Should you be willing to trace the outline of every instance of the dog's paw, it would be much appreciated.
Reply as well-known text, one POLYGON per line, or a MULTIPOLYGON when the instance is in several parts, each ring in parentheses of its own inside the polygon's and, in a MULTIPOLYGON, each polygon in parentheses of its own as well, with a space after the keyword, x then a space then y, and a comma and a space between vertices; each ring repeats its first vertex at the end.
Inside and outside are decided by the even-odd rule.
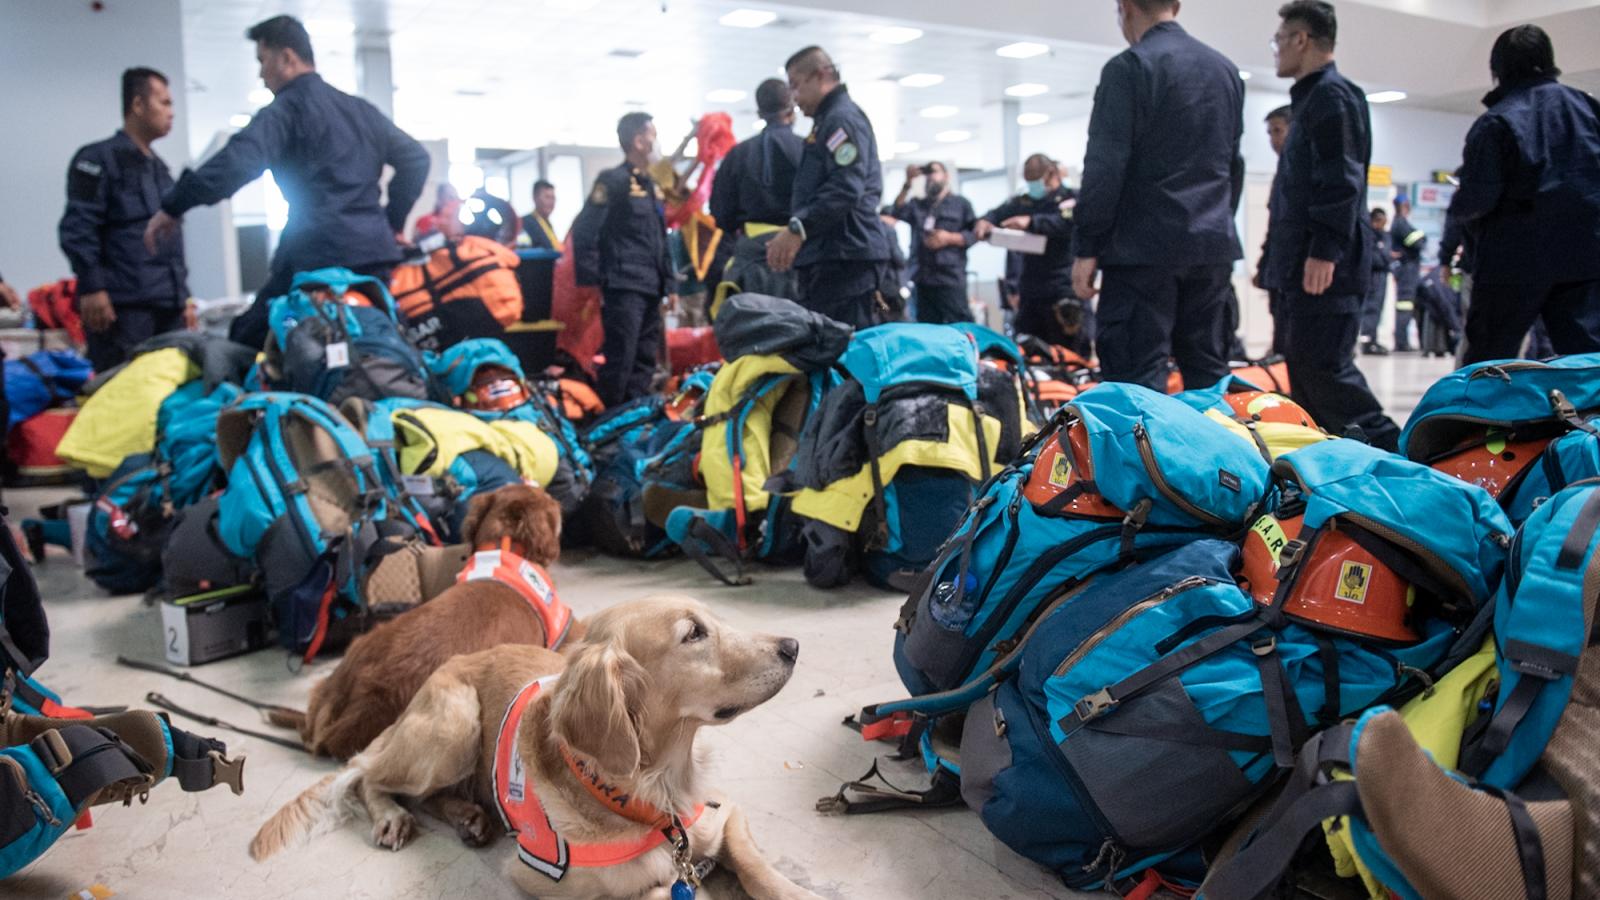
POLYGON ((380 847, 397 851, 401 849, 415 837, 417 828, 417 821, 410 813, 403 810, 397 810, 378 819, 373 825, 373 840, 380 847))
POLYGON ((484 847, 491 842, 493 835, 489 817, 482 807, 475 804, 465 804, 453 813, 451 821, 456 833, 464 844, 471 847, 484 847))

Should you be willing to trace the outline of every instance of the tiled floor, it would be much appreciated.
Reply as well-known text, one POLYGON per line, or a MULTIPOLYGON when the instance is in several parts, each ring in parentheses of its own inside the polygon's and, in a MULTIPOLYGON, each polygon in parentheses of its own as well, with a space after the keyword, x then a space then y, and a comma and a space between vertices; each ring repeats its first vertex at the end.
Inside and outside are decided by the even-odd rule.
MULTIPOLYGON (((733 625, 794 636, 803 648, 794 679, 775 700, 727 726, 703 732, 703 744, 712 749, 717 783, 744 805, 762 848, 795 880, 829 898, 1033 898, 1074 896, 1045 871, 998 844, 966 809, 859 817, 825 817, 814 811, 814 802, 869 768, 876 750, 839 725, 842 717, 869 702, 903 694, 890 662, 891 626, 902 598, 862 587, 828 593, 808 588, 796 570, 760 572, 755 586, 735 589, 715 585, 691 562, 644 563, 574 555, 553 570, 563 597, 581 616, 619 600, 659 591, 688 592, 703 598, 733 625)), ((190 796, 165 783, 142 808, 98 808, 93 829, 71 834, 28 870, 0 885, 0 897, 56 900, 97 883, 129 898, 432 898, 517 896, 499 874, 510 855, 506 846, 468 850, 439 822, 399 854, 374 849, 364 828, 354 826, 261 865, 249 860, 245 845, 266 816, 331 767, 264 742, 219 732, 234 752, 249 755, 246 795, 234 798, 223 789, 190 796)), ((148 690, 246 727, 261 728, 250 709, 189 685, 116 666, 118 653, 156 661, 161 658, 159 615, 133 597, 103 597, 63 555, 36 569, 54 631, 52 659, 40 675, 72 701, 93 704, 140 704, 148 690)), ((265 700, 300 706, 313 680, 333 668, 331 660, 292 674, 281 651, 265 651, 195 669, 197 676, 265 700)), ((1375 390, 1398 418, 1408 412, 1427 385, 1451 368, 1446 361, 1407 355, 1362 361, 1375 390)), ((13 491, 6 494, 16 520, 56 496, 48 491, 13 491)))

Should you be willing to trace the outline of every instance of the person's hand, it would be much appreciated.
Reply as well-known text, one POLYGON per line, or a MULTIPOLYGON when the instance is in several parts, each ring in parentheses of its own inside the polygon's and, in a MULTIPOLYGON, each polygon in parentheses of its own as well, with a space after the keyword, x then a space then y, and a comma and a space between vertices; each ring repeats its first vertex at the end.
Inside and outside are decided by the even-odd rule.
POLYGON ((1006 219, 1002 222, 1000 227, 1007 229, 1018 230, 1027 230, 1031 222, 1031 215, 1018 215, 1006 219))
POLYGON ((1444 284, 1449 284, 1453 276, 1452 266, 1448 264, 1443 264, 1439 267, 1440 277, 1444 284))
POLYGON ((153 255, 158 252, 161 245, 169 243, 176 237, 180 223, 178 219, 171 216, 163 210, 159 210, 149 221, 145 230, 143 241, 147 252, 153 255))
POLYGON ((1305 294, 1312 296, 1319 296, 1326 292, 1331 285, 1334 273, 1335 265, 1333 261, 1324 260, 1308 257, 1305 263, 1305 267, 1302 287, 1305 294))
POLYGON ((200 324, 196 306, 194 302, 190 301, 185 304, 183 315, 184 324, 184 328, 189 331, 200 331, 200 324))
POLYGON ((1072 270, 1072 281, 1074 292, 1078 299, 1086 301, 1095 297, 1098 292, 1095 284, 1098 267, 1097 258, 1079 258, 1074 263, 1072 270))
POLYGON ((97 333, 106 332, 116 320, 116 315, 107 292, 102 290, 83 295, 78 298, 80 316, 86 328, 90 331, 97 333))
POLYGON ((666 301, 666 307, 669 312, 677 312, 680 308, 680 295, 674 292, 668 295, 666 301))
POLYGON ((19 309, 21 306, 21 302, 17 293, 5 281, 0 281, 0 302, 2 302, 8 307, 12 309, 19 309))
POLYGON ((993 223, 987 220, 978 220, 974 228, 974 234, 977 240, 983 241, 987 240, 992 233, 994 227, 993 223))
POLYGON ((922 167, 918 164, 909 164, 906 170, 906 181, 908 185, 922 174, 922 167))
POLYGON ((791 269, 795 258, 803 242, 802 238, 794 232, 785 230, 781 232, 767 244, 767 261, 769 268, 778 273, 786 272, 791 269))
POLYGON ((959 233, 941 229, 934 229, 926 235, 923 242, 925 247, 934 250, 961 244, 964 240, 959 233))

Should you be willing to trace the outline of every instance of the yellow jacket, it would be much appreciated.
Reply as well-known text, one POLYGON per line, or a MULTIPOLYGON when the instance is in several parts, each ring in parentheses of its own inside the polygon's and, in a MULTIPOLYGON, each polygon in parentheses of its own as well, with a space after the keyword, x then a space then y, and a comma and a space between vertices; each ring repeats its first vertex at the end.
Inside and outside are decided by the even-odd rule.
POLYGON ((130 455, 153 452, 155 446, 158 414, 162 403, 181 385, 200 376, 201 370, 182 349, 167 348, 139 355, 88 398, 57 447, 57 455, 65 462, 98 479, 107 477, 130 455))

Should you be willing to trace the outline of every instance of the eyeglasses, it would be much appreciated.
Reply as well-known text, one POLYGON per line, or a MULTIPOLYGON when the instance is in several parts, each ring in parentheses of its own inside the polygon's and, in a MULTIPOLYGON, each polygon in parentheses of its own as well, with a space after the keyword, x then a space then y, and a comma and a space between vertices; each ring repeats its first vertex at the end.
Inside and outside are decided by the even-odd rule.
POLYGON ((1269 46, 1273 53, 1278 53, 1282 45, 1287 43, 1295 37, 1299 35, 1304 35, 1308 33, 1300 29, 1292 32, 1278 32, 1269 42, 1269 46))

